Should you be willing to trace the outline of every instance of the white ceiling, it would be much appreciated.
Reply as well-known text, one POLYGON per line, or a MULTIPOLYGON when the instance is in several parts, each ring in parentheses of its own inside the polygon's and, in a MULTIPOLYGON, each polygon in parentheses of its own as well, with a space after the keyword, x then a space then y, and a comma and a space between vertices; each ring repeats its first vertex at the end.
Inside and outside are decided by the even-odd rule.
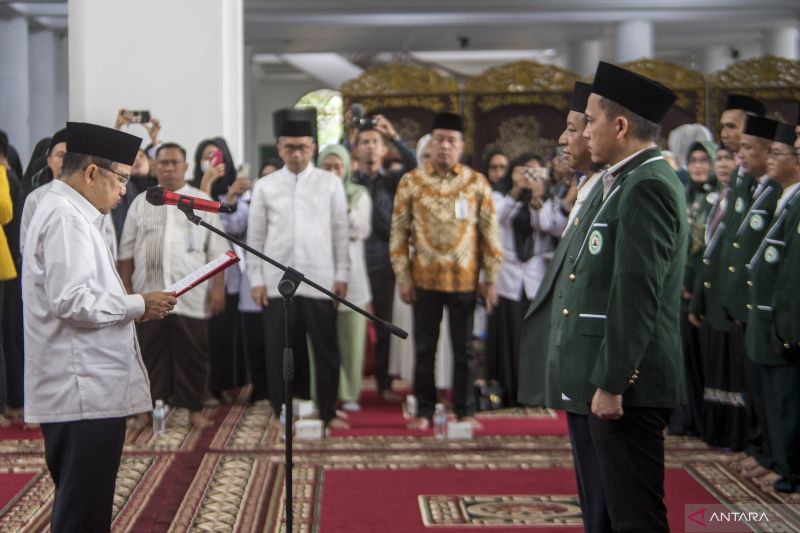
MULTIPOLYGON (((245 44, 262 59, 259 73, 274 76, 312 75, 330 85, 346 72, 348 76, 359 69, 394 60, 412 61, 427 64, 457 75, 472 75, 489 66, 521 58, 565 65, 567 44, 573 40, 596 39, 601 41, 606 58, 611 54, 615 24, 623 20, 640 19, 653 21, 655 56, 696 68, 703 49, 710 46, 729 46, 745 56, 762 51, 765 30, 800 21, 800 0, 400 0, 245 0, 245 44), (339 59, 326 62, 319 57, 302 54, 338 54, 339 59)), ((28 16, 34 26, 66 31, 67 1, 18 1, 0 0, 0 15, 21 14, 28 16)))

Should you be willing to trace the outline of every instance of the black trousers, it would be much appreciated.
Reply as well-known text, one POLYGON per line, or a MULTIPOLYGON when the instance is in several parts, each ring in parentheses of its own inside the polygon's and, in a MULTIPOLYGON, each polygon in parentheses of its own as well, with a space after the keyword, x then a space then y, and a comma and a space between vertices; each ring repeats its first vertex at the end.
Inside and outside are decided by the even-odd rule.
POLYGON ((731 350, 736 350, 744 354, 745 400, 747 421, 748 441, 746 452, 757 460, 759 464, 768 469, 773 469, 775 465, 770 448, 769 436, 765 430, 765 419, 766 415, 759 366, 746 356, 745 343, 745 331, 742 325, 734 324, 730 332, 731 350))
MULTIPOLYGON (((369 272, 369 278, 372 295, 372 302, 374 313, 378 317, 391 322, 395 284, 395 276, 391 267, 387 267, 382 269, 369 272)), ((392 380, 388 373, 390 344, 390 332, 384 328, 377 328, 377 339, 375 355, 375 373, 379 392, 390 389, 392 380)))
POLYGON ((243 354, 243 349, 237 334, 239 328, 240 314, 237 308, 239 300, 239 294, 226 294, 224 311, 208 319, 209 353, 209 368, 208 391, 218 398, 223 391, 229 390, 244 385, 247 381, 247 369, 243 354))
POLYGON ((782 492, 797 492, 800 488, 800 388, 800 366, 793 365, 781 366, 758 365, 766 414, 765 421, 766 432, 769 436, 776 472, 782 476, 774 485, 775 490, 782 492))
POLYGON ((253 386, 251 398, 253 402, 269 398, 266 365, 264 342, 265 335, 262 314, 251 312, 240 312, 240 327, 238 333, 241 338, 242 347, 247 361, 250 380, 253 386))
POLYGON ((600 468, 600 460, 592 443, 587 415, 567 412, 567 419, 578 488, 578 492, 584 528, 587 533, 611 533, 612 529, 607 507, 600 468))
POLYGON ((416 289, 416 301, 413 305, 415 345, 414 390, 418 404, 418 417, 431 418, 434 412, 436 400, 435 372, 435 356, 444 306, 449 310, 450 334, 453 350, 453 367, 452 400, 455 413, 458 418, 474 415, 475 409, 475 400, 472 392, 476 368, 476 362, 471 340, 476 299, 476 293, 449 293, 416 289))
POLYGON ((635 407, 624 407, 624 416, 616 421, 603 420, 593 415, 588 416, 589 434, 598 459, 607 508, 614 533, 637 532, 657 533, 669 531, 664 495, 664 441, 663 432, 671 413, 670 409, 635 407))
POLYGON ((100 533, 110 531, 116 479, 125 437, 125 417, 120 418, 84 420, 68 422, 41 424, 45 447, 45 460, 55 485, 55 495, 51 520, 51 532, 56 533, 100 533))
MULTIPOLYGON (((320 417, 326 424, 334 418, 339 384, 340 363, 336 327, 336 311, 332 301, 303 297, 294 297, 291 304, 289 323, 290 342, 294 352, 295 368, 295 395, 308 398, 310 394, 308 376, 309 372, 307 336, 310 339, 315 359, 315 372, 318 408, 320 417)), ((279 413, 284 400, 283 352, 285 343, 283 299, 279 298, 269 298, 269 304, 263 309, 264 340, 269 396, 274 412, 279 413)))
POLYGON ((161 399, 175 407, 187 408, 191 411, 201 411, 206 387, 209 366, 207 320, 191 318, 178 315, 168 315, 165 319, 158 321, 150 321, 137 324, 137 331, 143 358, 149 375, 152 400, 161 399))
POLYGON ((23 408, 23 358, 23 339, 24 335, 22 317, 21 279, 19 275, 16 279, 2 282, 4 286, 2 301, 2 344, 4 349, 7 392, 7 405, 14 408, 23 408))
POLYGON ((484 377, 488 380, 497 380, 502 387, 504 394, 503 401, 505 406, 512 406, 517 405, 517 395, 519 379, 519 356, 522 324, 523 318, 529 304, 528 298, 524 294, 519 302, 501 296, 497 305, 492 313, 488 315, 486 351, 484 370, 484 377))

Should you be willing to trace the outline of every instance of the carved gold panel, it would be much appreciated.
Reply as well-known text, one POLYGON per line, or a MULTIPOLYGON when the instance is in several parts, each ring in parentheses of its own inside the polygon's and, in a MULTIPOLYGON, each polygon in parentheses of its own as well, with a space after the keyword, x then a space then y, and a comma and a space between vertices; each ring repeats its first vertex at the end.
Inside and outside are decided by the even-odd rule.
POLYGON ((797 103, 800 99, 800 61, 767 55, 759 58, 737 62, 725 69, 712 74, 711 79, 713 112, 715 117, 719 116, 727 94, 733 93, 746 94, 763 100, 769 109, 768 116, 791 123, 796 120, 797 103))

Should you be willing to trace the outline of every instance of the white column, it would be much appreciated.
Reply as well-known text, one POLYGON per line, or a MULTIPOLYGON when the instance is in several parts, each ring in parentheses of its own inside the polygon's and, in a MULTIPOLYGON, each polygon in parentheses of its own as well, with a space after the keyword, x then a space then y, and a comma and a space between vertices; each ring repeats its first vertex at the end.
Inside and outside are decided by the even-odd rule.
POLYGON ((259 161, 256 134, 256 86, 257 82, 254 73, 255 66, 252 58, 253 54, 252 47, 246 46, 244 50, 244 120, 245 143, 244 160, 251 165, 251 177, 257 177, 259 161))
POLYGON ((614 42, 615 60, 618 64, 643 58, 651 58, 654 56, 653 49, 653 28, 651 22, 643 20, 626 20, 617 24, 615 28, 615 37, 614 42))
POLYGON ((56 46, 57 40, 56 35, 51 31, 46 30, 29 33, 29 46, 30 104, 30 138, 32 147, 41 138, 50 136, 64 125, 57 124, 56 109, 56 71, 57 51, 56 46))
POLYGON ((796 60, 800 59, 800 28, 796 22, 764 30, 764 35, 767 54, 792 60, 796 60))
POLYGON ((703 73, 708 74, 724 69, 735 60, 732 56, 730 47, 718 45, 719 46, 711 46, 703 49, 701 57, 701 66, 703 73))
POLYGON ((8 135, 10 143, 18 151, 23 168, 27 165, 31 151, 30 136, 29 97, 29 87, 28 66, 29 62, 28 21, 23 17, 16 17, 9 19, 0 19, 0 126, 8 135))
MULTIPOLYGON (((236 161, 241 161, 244 152, 243 87, 243 0, 114 0, 69 0, 69 49, 70 119, 112 125, 118 109, 148 110, 162 122, 161 140, 179 142, 191 156, 198 142, 204 138, 221 135, 225 138, 236 161)), ((144 128, 132 125, 127 131, 146 137, 144 128)))
POLYGON ((597 65, 601 58, 601 42, 598 40, 582 40, 580 41, 569 41, 567 49, 567 69, 581 76, 591 75, 596 69, 597 65))
POLYGON ((55 86, 55 122, 59 128, 63 128, 69 116, 69 68, 68 39, 66 33, 60 33, 56 35, 56 63, 55 86))

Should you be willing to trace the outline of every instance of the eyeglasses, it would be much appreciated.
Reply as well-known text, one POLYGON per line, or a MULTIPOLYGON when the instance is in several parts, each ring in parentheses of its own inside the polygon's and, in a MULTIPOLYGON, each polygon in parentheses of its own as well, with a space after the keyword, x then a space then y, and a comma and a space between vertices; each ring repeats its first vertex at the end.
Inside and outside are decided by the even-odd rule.
POLYGON ((299 145, 283 144, 282 147, 290 153, 298 152, 302 154, 307 152, 312 148, 311 145, 299 145))
POLYGON ((687 162, 687 164, 709 164, 711 159, 707 158, 699 157, 701 158, 689 158, 687 162))
POLYGON ((164 168, 171 166, 180 166, 183 162, 182 160, 172 159, 165 159, 161 160, 157 160, 156 163, 157 166, 164 168))
POLYGON ((779 158, 783 156, 789 156, 793 157, 798 154, 797 153, 796 151, 792 150, 793 151, 782 152, 769 149, 768 152, 768 157, 775 159, 779 158))
POLYGON ((130 176, 123 175, 110 169, 103 167, 97 166, 102 170, 109 172, 115 175, 116 178, 121 186, 125 187, 130 180, 130 176))

